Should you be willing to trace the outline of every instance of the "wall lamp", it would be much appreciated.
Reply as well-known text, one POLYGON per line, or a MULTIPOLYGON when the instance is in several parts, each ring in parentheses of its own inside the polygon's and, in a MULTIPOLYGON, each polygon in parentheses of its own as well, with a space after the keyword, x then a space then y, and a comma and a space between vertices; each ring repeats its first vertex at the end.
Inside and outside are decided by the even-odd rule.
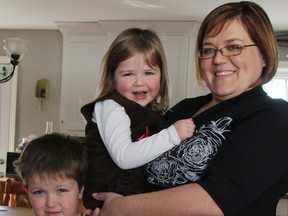
POLYGON ((3 48, 5 51, 7 56, 10 60, 10 62, 12 66, 12 70, 11 71, 7 71, 6 66, 0 73, 0 83, 3 83, 8 81, 13 77, 15 70, 15 69, 18 64, 23 58, 24 54, 28 51, 27 47, 26 47, 29 42, 29 41, 18 38, 6 38, 8 39, 3 39, 4 44, 3 48))

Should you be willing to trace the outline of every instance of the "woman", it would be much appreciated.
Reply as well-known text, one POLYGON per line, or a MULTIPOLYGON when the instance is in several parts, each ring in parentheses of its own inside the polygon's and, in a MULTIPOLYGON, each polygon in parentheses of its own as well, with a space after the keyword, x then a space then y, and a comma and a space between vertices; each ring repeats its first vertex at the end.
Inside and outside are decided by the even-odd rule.
MULTIPOLYGON (((196 126, 195 135, 190 139, 201 138, 207 143, 215 140, 220 141, 221 148, 213 159, 208 168, 197 183, 186 184, 161 191, 124 197, 111 193, 96 193, 95 198, 105 201, 102 209, 94 211, 94 215, 107 216, 116 216, 129 215, 146 216, 217 215, 259 215, 271 216, 276 214, 276 207, 279 200, 288 190, 288 146, 287 142, 288 112, 288 103, 279 99, 271 99, 262 89, 262 85, 272 79, 277 69, 278 58, 277 45, 272 26, 268 17, 263 9, 253 2, 235 2, 222 5, 210 12, 201 25, 196 44, 196 62, 198 79, 206 84, 212 93, 198 98, 183 100, 168 112, 166 116, 166 123, 170 124, 180 118, 192 116, 196 126)), ((164 163, 166 159, 171 162, 178 161, 182 167, 182 159, 186 160, 184 165, 190 162, 186 149, 180 149, 182 144, 158 159, 164 163)), ((171 169, 180 176, 188 172, 188 170, 184 173, 176 169, 171 169)), ((162 184, 157 179, 151 183, 162 184)), ((171 181, 170 185, 178 185, 171 181)))

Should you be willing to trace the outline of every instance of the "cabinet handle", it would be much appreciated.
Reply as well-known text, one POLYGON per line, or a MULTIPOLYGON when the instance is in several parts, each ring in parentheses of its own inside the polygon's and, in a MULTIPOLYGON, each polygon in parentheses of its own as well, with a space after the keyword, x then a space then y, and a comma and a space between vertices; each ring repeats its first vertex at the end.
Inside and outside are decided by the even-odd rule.
POLYGON ((4 159, 0 159, 0 165, 4 164, 5 162, 5 160, 4 159))

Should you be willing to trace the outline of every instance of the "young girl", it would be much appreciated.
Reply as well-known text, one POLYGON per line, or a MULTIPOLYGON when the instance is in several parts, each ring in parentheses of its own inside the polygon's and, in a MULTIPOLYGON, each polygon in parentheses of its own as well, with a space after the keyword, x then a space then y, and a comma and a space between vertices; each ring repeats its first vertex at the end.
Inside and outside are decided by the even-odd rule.
POLYGON ((165 113, 168 107, 168 84, 166 60, 163 48, 159 38, 152 30, 144 30, 136 28, 132 28, 124 31, 118 35, 111 45, 103 59, 102 66, 102 75, 97 100, 82 107, 81 111, 87 121, 86 130, 86 142, 88 153, 88 171, 86 176, 84 194, 83 198, 85 207, 91 209, 101 206, 101 203, 97 203, 92 196, 92 192, 113 191, 124 195, 140 193, 145 191, 145 184, 144 167, 142 166, 176 145, 187 138, 192 136, 194 131, 194 124, 191 118, 179 121, 158 133, 148 138, 144 138, 150 136, 154 126, 161 118, 161 114, 165 113))

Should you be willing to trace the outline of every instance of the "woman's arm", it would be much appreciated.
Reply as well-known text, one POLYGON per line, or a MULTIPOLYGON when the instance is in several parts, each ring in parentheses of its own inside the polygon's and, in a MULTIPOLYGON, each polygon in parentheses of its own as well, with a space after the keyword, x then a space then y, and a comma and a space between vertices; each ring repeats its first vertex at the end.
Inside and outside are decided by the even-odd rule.
POLYGON ((132 142, 131 137, 130 120, 123 107, 114 101, 112 100, 105 100, 105 101, 96 103, 93 115, 95 119, 92 120, 97 123, 100 134, 105 146, 113 160, 121 169, 129 169, 141 166, 154 159, 166 151, 172 148, 176 145, 180 143, 180 139, 173 125, 152 136, 146 138, 136 142, 132 142))
POLYGON ((189 184, 157 192, 129 196, 123 197, 114 193, 98 193, 95 198, 105 201, 100 213, 99 209, 94 211, 93 216, 167 216, 222 216, 224 215, 221 210, 206 191, 198 184, 189 184))

